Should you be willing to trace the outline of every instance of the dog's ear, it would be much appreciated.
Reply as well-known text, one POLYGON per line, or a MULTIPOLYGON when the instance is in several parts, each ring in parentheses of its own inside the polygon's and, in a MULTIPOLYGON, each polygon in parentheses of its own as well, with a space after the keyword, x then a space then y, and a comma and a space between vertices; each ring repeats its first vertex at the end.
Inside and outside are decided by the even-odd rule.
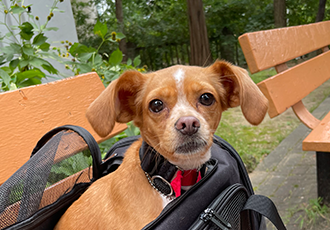
POLYGON ((268 100, 259 89, 249 76, 246 70, 240 67, 235 66, 227 62, 221 61, 217 61, 209 67, 213 73, 216 73, 220 78, 221 83, 225 89, 226 98, 225 105, 225 109, 229 107, 235 107, 240 105, 242 110, 243 114, 249 123, 253 125, 257 125, 261 123, 268 110, 268 100))
POLYGON ((136 97, 138 93, 142 88, 144 84, 145 76, 139 72, 135 71, 127 71, 118 78, 118 79, 112 82, 98 97, 89 107, 86 112, 86 116, 89 122, 93 128, 99 136, 104 137, 108 135, 112 130, 116 122, 125 123, 132 121, 136 114, 136 108, 135 104, 136 97))

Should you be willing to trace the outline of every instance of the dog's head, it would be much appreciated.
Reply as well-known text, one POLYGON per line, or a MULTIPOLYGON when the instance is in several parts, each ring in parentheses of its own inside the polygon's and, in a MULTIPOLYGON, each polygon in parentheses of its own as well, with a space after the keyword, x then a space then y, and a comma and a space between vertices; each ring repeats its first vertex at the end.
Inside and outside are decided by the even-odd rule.
POLYGON ((268 101, 250 78, 246 70, 223 61, 217 61, 212 65, 205 68, 189 66, 175 66, 146 74, 142 74, 136 71, 128 71, 110 84, 90 106, 87 111, 86 115, 94 130, 101 136, 109 135, 114 126, 115 122, 126 123, 133 120, 135 125, 140 128, 141 134, 144 140, 173 164, 185 169, 196 168, 207 161, 210 157, 210 150, 213 140, 213 135, 219 124, 222 112, 231 107, 240 106, 245 117, 251 124, 256 125, 262 121, 268 109, 268 101))

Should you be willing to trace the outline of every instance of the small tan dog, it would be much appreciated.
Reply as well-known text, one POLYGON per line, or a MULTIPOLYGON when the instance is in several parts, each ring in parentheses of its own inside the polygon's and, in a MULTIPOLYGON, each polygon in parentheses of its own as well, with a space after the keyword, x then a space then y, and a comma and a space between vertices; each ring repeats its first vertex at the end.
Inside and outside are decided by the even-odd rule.
MULTIPOLYGON (((268 109, 268 101, 250 78, 246 70, 223 61, 216 61, 212 66, 204 68, 189 66, 175 66, 147 74, 142 74, 136 71, 127 71, 118 79, 112 82, 90 106, 87 111, 86 115, 93 128, 101 136, 107 136, 114 127, 115 122, 126 123, 133 120, 135 125, 140 128, 142 139, 132 144, 127 151, 123 163, 116 171, 94 182, 90 187, 66 212, 60 220, 55 229, 140 229, 157 217, 172 197, 173 193, 171 187, 169 194, 162 192, 155 186, 153 178, 141 168, 141 162, 140 149, 144 141, 173 165, 181 170, 199 169, 211 157, 210 148, 213 142, 213 135, 219 124, 222 112, 231 107, 240 106, 245 117, 251 124, 256 125, 262 121, 268 109)), ((160 181, 168 185, 171 181, 164 181, 162 177, 160 181)))

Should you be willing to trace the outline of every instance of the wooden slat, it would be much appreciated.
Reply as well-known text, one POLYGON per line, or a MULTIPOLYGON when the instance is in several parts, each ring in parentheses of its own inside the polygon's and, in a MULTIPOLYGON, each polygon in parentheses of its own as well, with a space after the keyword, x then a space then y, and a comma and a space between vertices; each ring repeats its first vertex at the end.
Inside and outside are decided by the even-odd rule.
POLYGON ((89 73, 61 80, 54 82, 20 89, 3 93, 0 94, 0 156, 0 185, 29 159, 31 153, 38 140, 47 132, 52 129, 59 126, 69 124, 82 126, 92 133, 96 140, 100 142, 120 132, 126 128, 126 124, 117 124, 112 133, 106 138, 102 138, 97 135, 92 128, 85 117, 85 112, 87 108, 105 88, 103 84, 96 73, 89 73))
POLYGON ((326 22, 312 23, 314 24, 283 28, 263 31, 247 33, 239 37, 239 41, 248 64, 251 73, 255 73, 286 62, 295 58, 327 46, 330 44, 330 21, 324 21, 326 22))
POLYGON ((303 150, 308 151, 309 151, 330 152, 330 113, 328 113, 322 120, 318 126, 309 134, 303 142, 303 150))
POLYGON ((271 118, 276 116, 280 114, 290 107, 294 105, 323 83, 330 78, 330 53, 329 51, 305 62, 295 66, 287 70, 265 80, 259 83, 258 85, 260 89, 268 99, 270 101, 270 105, 269 114, 271 118))

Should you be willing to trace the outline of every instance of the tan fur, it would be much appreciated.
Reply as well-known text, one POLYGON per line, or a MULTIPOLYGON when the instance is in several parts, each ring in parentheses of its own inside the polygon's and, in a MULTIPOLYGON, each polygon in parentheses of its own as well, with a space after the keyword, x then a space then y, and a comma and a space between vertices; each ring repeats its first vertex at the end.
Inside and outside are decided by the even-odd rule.
MULTIPOLYGON (((197 167, 209 159, 213 135, 217 128, 223 111, 231 107, 241 106, 244 115, 251 124, 256 125, 262 121, 267 111, 268 105, 267 100, 242 68, 234 66, 226 62, 217 61, 211 66, 206 68, 187 66, 176 66, 150 73, 144 74, 134 71, 125 72, 119 79, 111 83, 107 88, 90 106, 87 111, 86 116, 97 133, 101 136, 108 136, 116 122, 127 122, 133 120, 136 126, 140 128, 142 138, 172 163, 185 169, 189 169, 197 167), (196 138, 202 140, 206 143, 197 150, 186 154, 177 154, 176 149, 188 138, 183 138, 174 127, 175 123, 182 116, 194 116, 199 120, 201 125, 196 138), (164 109, 159 113, 150 112, 148 105, 153 99, 161 99, 164 103, 164 109), (205 93, 211 93, 216 101, 210 106, 205 106, 199 103, 199 96, 205 93), (174 77, 180 69, 185 75, 180 81, 174 77)), ((150 185, 141 167, 138 151, 143 141, 139 140, 128 149, 123 163, 116 171, 94 182, 91 186, 67 211, 60 220, 55 229, 140 229, 159 215, 163 207, 163 201, 159 194, 150 185)))

